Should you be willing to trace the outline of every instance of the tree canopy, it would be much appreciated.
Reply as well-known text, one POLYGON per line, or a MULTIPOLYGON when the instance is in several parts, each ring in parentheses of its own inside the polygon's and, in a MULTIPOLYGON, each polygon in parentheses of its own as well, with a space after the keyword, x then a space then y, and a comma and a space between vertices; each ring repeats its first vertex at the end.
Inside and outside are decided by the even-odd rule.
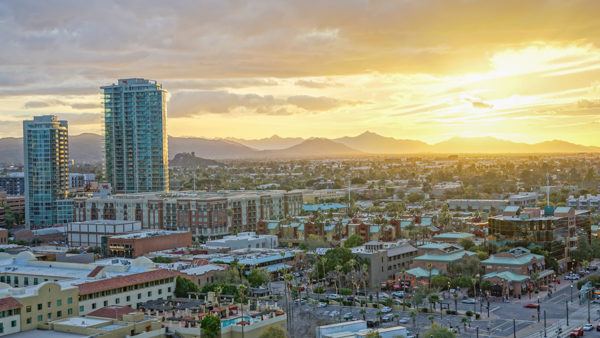
POLYGON ((202 319, 201 324, 201 336, 204 338, 220 338, 221 334, 221 324, 220 319, 216 316, 209 314, 202 319))
POLYGON ((356 234, 354 234, 349 237, 348 237, 346 241, 344 241, 344 247, 347 248, 351 248, 359 246, 363 244, 364 242, 363 238, 360 236, 356 234))
POLYGON ((193 292, 198 292, 200 291, 198 286, 193 282, 188 279, 178 276, 176 279, 175 296, 181 298, 186 298, 188 297, 188 293, 193 292))
POLYGON ((287 333, 281 327, 277 326, 270 326, 258 337, 261 338, 285 338, 287 337, 287 333))

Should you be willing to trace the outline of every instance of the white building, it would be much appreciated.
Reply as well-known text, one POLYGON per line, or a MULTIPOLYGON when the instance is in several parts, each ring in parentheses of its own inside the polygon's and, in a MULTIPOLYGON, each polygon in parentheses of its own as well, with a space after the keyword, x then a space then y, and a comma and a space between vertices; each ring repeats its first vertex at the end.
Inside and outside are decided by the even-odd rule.
POLYGON ((243 232, 236 235, 230 235, 219 239, 207 241, 205 245, 209 247, 226 247, 235 250, 239 249, 260 248, 273 249, 278 247, 278 237, 274 235, 258 235, 254 232, 243 232))
POLYGON ((141 231, 142 227, 141 222, 137 221, 126 221, 104 220, 97 220, 93 221, 75 222, 67 224, 67 240, 70 247, 100 247, 102 243, 102 238, 107 237, 141 231))
POLYGON ((587 194, 586 195, 582 195, 578 197, 574 197, 573 195, 569 196, 567 200, 567 206, 582 210, 597 210, 600 205, 600 194, 595 195, 587 194))
POLYGON ((316 338, 359 338, 366 337, 370 334, 375 332, 379 334, 379 337, 384 338, 407 337, 409 334, 408 330, 402 326, 398 326, 385 328, 371 329, 367 328, 367 322, 362 320, 358 320, 356 321, 346 322, 316 327, 316 338))

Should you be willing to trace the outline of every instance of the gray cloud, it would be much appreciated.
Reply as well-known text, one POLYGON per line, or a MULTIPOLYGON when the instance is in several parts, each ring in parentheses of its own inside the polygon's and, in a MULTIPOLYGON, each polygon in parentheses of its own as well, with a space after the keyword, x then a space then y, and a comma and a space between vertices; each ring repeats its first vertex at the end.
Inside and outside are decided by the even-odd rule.
POLYGON ((24 105, 24 109, 35 109, 51 107, 58 106, 67 106, 77 110, 82 110, 100 108, 103 106, 99 102, 95 103, 71 102, 62 100, 50 99, 52 100, 34 101, 27 101, 24 105))
POLYGON ((326 97, 316 97, 304 95, 294 96, 286 98, 280 98, 269 95, 247 94, 237 94, 224 91, 182 91, 174 94, 169 103, 169 117, 185 117, 197 115, 205 113, 222 114, 232 113, 237 109, 244 109, 253 113, 269 115, 287 115, 302 111, 317 112, 329 110, 346 105, 351 105, 357 103, 326 97))

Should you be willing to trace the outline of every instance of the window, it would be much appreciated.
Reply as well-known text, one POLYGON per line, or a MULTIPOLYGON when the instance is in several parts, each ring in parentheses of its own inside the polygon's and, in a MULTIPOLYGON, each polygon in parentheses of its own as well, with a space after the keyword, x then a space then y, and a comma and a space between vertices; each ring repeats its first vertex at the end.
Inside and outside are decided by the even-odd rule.
POLYGON ((31 306, 27 306, 26 308, 26 312, 29 313, 31 312, 32 308, 31 306))
POLYGON ((29 316, 26 320, 27 325, 28 324, 31 324, 32 322, 32 318, 30 317, 29 316))
POLYGON ((120 302, 120 298, 116 298, 115 300, 115 304, 119 304, 120 302))
POLYGON ((41 304, 37 304, 37 308, 38 310, 42 310, 42 304, 40 303, 41 304))
POLYGON ((141 293, 138 293, 137 295, 137 299, 141 299, 141 293))
POLYGON ((131 297, 130 296, 126 296, 126 301, 129 302, 131 301, 131 297))
POLYGON ((37 285, 39 282, 38 278, 34 278, 34 285, 37 285))
POLYGON ((73 298, 72 297, 68 297, 67 302, 67 304, 72 304, 73 302, 73 298))
POLYGON ((57 301, 57 307, 63 306, 62 305, 62 300, 61 299, 57 299, 56 303, 57 301))
POLYGON ((79 308, 80 313, 81 312, 84 312, 84 307, 82 304, 79 308))
POLYGON ((57 311, 57 318, 63 317, 62 316, 62 311, 57 311))
POLYGON ((152 291, 148 291, 147 293, 148 297, 151 297, 152 295, 152 291))
POLYGON ((68 308, 67 311, 68 315, 72 315, 73 313, 73 309, 72 308, 68 308))
POLYGON ((49 321, 52 317, 52 313, 47 313, 47 318, 49 321))
MULTIPOLYGON (((171 287, 168 287, 168 292, 171 293, 171 289, 172 291, 171 287)), ((211 278, 212 278, 212 277, 211 276, 211 278)))
POLYGON ((47 302, 47 307, 50 308, 51 308, 52 304, 52 302, 47 302))
POLYGON ((3 323, 0 323, 0 333, 4 333, 4 328, 3 323))
POLYGON ((96 309, 96 303, 92 303, 92 309, 96 309))
POLYGON ((106 299, 103 303, 104 308, 105 307, 108 306, 108 302, 106 299))
POLYGON ((161 295, 162 293, 162 289, 158 289, 158 294, 161 295))

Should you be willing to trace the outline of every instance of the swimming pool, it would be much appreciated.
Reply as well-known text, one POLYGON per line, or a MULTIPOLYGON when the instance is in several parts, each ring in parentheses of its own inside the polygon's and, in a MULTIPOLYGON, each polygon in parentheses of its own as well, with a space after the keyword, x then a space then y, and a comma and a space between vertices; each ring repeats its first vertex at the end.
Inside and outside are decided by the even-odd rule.
POLYGON ((224 328, 233 325, 235 325, 243 320, 244 321, 251 323, 253 323, 254 319, 249 316, 244 316, 242 320, 242 317, 229 318, 227 319, 221 320, 221 327, 224 328))

